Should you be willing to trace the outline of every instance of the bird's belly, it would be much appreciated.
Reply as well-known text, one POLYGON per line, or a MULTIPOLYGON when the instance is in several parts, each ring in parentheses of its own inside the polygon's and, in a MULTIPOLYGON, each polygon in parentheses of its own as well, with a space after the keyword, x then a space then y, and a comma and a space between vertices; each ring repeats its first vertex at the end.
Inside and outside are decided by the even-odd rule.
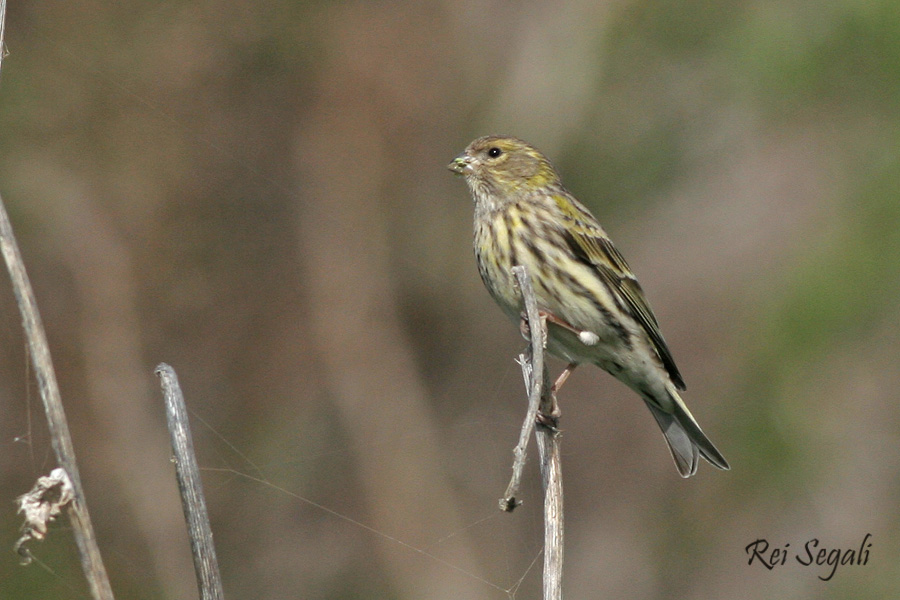
POLYGON ((628 351, 618 333, 610 328, 600 327, 594 327, 590 332, 599 337, 595 344, 587 344, 574 332, 561 326, 550 323, 548 327, 548 335, 547 348, 551 354, 566 361, 579 363, 586 362, 593 363, 611 372, 617 370, 614 364, 617 357, 628 351))
POLYGON ((555 325, 549 325, 547 349, 551 354, 568 362, 593 364, 606 371, 638 393, 663 398, 668 377, 648 342, 643 336, 635 335, 628 344, 614 331, 594 331, 600 338, 597 344, 591 345, 584 344, 575 333, 555 325))

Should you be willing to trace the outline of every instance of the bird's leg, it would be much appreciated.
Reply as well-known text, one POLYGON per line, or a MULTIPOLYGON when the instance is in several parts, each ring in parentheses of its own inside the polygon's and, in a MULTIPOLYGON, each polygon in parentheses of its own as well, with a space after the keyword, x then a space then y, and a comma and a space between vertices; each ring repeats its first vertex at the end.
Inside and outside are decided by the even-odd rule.
POLYGON ((590 346, 596 345, 599 341, 599 336, 592 332, 585 330, 580 330, 574 327, 565 321, 546 311, 540 311, 539 314, 549 323, 554 324, 575 334, 583 344, 590 346))
POLYGON ((542 409, 537 416, 537 422, 553 431, 557 431, 558 420, 561 415, 561 411, 558 404, 557 393, 577 366, 577 363, 569 363, 551 387, 550 391, 549 408, 542 403, 542 409))
MULTIPOLYGON (((570 325, 565 321, 545 310, 539 310, 538 313, 542 323, 551 323, 570 331, 580 336, 583 332, 570 325)), ((521 315, 520 326, 521 333, 526 339, 530 339, 530 326, 528 322, 527 314, 523 311, 521 315)))
POLYGON ((568 364, 566 368, 562 372, 552 386, 550 391, 551 399, 551 416, 555 418, 559 417, 561 413, 558 403, 557 394, 568 378, 578 365, 579 364, 573 362, 568 364))
MULTIPOLYGON (((572 362, 568 364, 552 386, 550 392, 550 409, 548 413, 543 411, 538 415, 538 419, 543 425, 555 427, 555 422, 561 414, 557 398, 557 393, 577 366, 577 363, 572 362)), ((580 340, 587 345, 595 345, 599 338, 591 332, 579 330, 572 326, 562 319, 545 310, 539 310, 543 328, 546 323, 552 323, 577 335, 580 340)), ((521 318, 520 327, 523 337, 530 338, 530 327, 527 317, 523 312, 521 318)))
POLYGON ((551 388, 551 392, 555 398, 556 394, 566 382, 568 378, 578 365, 578 363, 572 362, 567 365, 567 366, 562 372, 557 379, 551 388))
POLYGON ((565 321, 547 311, 539 310, 539 315, 548 322, 556 325, 573 332, 577 334, 579 331, 570 325, 565 321))

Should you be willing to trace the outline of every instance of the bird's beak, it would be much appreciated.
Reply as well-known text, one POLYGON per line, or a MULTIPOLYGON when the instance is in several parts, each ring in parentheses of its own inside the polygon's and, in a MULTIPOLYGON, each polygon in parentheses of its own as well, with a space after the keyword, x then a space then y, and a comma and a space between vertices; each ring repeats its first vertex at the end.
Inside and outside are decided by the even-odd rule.
POLYGON ((448 165, 448 169, 458 174, 464 174, 468 171, 471 171, 471 165, 472 159, 464 153, 458 156, 448 165))

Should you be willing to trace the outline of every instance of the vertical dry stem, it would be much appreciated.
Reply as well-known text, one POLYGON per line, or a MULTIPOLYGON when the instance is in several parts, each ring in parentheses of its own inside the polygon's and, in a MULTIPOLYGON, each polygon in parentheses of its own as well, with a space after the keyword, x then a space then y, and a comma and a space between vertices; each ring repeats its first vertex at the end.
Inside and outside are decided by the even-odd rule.
POLYGON ((223 600, 224 596, 220 574, 198 466, 194 451, 184 399, 175 371, 171 366, 161 363, 155 371, 160 379, 165 401, 168 426, 175 459, 176 475, 186 521, 188 525, 192 552, 201 600, 223 600))
MULTIPOLYGON (((4 204, 0 197, 0 245, 11 278, 14 294, 22 316, 24 330, 50 432, 52 445, 58 464, 66 471, 74 489, 74 499, 67 509, 84 572, 94 600, 113 600, 113 595, 106 571, 103 564, 92 525, 77 465, 72 441, 62 403, 45 333, 31 286, 12 229, 4 204)), ((0 52, 2 52, 2 40, 0 40, 0 52)))
POLYGON ((511 512, 521 503, 517 498, 527 454, 527 443, 535 426, 540 408, 549 396, 547 385, 549 378, 544 358, 544 349, 546 338, 546 325, 541 319, 529 276, 524 266, 515 266, 513 270, 523 296, 531 338, 531 342, 526 352, 519 356, 526 387, 529 397, 528 407, 517 445, 514 449, 513 475, 503 497, 499 501, 501 510, 511 512), (540 377, 531 377, 535 371, 542 374, 540 377), (540 327, 530 325, 540 323, 540 327))
POLYGON ((545 600, 562 600, 563 541, 564 526, 563 509, 563 495, 559 433, 541 425, 536 432, 544 493, 544 531, 545 535, 544 548, 543 596, 545 600))
POLYGON ((534 429, 538 414, 542 415, 544 423, 555 423, 549 384, 549 376, 544 356, 546 340, 546 323, 541 319, 531 283, 526 268, 518 265, 513 270, 524 300, 531 338, 528 351, 519 357, 529 397, 529 406, 520 434, 519 442, 514 450, 513 476, 504 496, 500 501, 501 510, 511 511, 520 503, 516 498, 525 462, 527 441, 533 429, 537 440, 544 495, 545 542, 544 551, 543 596, 545 600, 562 600, 563 536, 563 497, 559 433, 555 426, 539 425, 534 429))

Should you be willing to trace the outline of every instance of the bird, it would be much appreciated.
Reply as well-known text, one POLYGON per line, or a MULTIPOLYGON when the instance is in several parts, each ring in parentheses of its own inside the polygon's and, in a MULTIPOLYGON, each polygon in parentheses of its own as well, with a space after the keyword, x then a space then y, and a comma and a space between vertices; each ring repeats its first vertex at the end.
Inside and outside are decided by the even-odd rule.
POLYGON ((595 217, 564 186, 556 169, 544 154, 525 141, 511 136, 493 135, 476 138, 447 167, 464 178, 474 203, 474 248, 479 274, 489 293, 504 312, 527 332, 523 301, 511 267, 524 265, 530 276, 542 319, 547 319, 547 351, 568 363, 552 388, 555 395, 576 367, 584 363, 596 365, 632 389, 643 399, 663 433, 679 474, 686 478, 696 474, 700 456, 720 470, 731 469, 727 461, 701 429, 679 394, 687 388, 638 280, 595 217))

